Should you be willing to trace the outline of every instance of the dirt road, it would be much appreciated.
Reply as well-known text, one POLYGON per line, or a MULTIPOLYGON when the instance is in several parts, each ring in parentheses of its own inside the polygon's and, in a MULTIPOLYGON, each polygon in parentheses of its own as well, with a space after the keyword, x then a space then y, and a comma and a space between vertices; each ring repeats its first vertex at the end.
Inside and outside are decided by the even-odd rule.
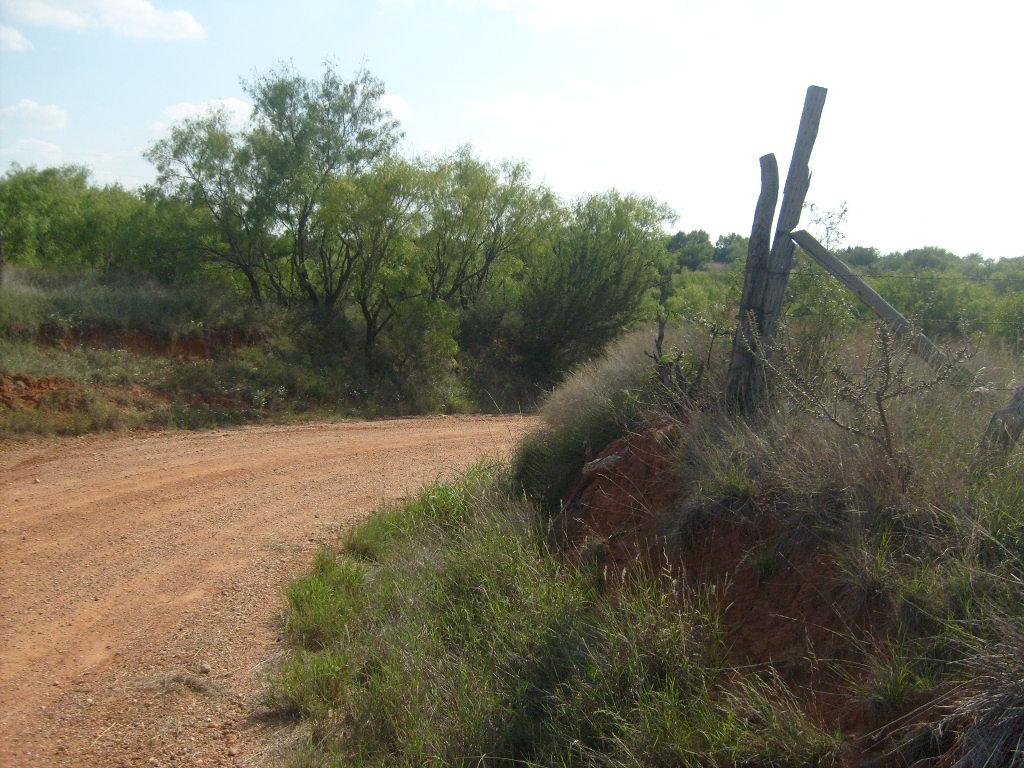
POLYGON ((419 484, 450 475, 484 455, 503 455, 532 420, 518 417, 441 417, 370 422, 249 428, 199 433, 174 432, 0 445, 0 767, 215 766, 261 765, 272 761, 277 723, 260 715, 258 695, 266 662, 280 652, 281 589, 291 575, 301 572, 317 549, 381 502, 414 491, 419 484))

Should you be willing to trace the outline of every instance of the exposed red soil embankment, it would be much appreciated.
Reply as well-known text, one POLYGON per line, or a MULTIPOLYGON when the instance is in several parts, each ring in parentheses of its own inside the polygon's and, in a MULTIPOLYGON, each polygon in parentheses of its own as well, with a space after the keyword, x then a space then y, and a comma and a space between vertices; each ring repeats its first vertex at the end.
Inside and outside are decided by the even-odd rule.
POLYGON ((78 385, 60 376, 53 376, 36 378, 23 374, 16 374, 12 375, 0 374, 0 406, 15 409, 28 409, 37 408, 46 404, 52 397, 54 393, 76 389, 78 385))
POLYGON ((58 333, 44 334, 40 341, 65 348, 85 346, 103 349, 121 349, 137 354, 186 360, 209 359, 222 350, 237 349, 251 345, 258 340, 238 332, 210 332, 199 335, 162 335, 145 333, 137 330, 114 330, 93 328, 68 330, 58 333))
MULTIPOLYGON (((733 504, 710 507, 686 502, 687 493, 673 467, 672 427, 664 427, 614 440, 586 468, 565 497, 557 526, 579 553, 597 554, 611 575, 626 575, 637 570, 671 570, 679 576, 684 589, 695 588, 713 593, 719 605, 729 662, 739 667, 774 668, 789 684, 809 716, 821 726, 840 729, 854 743, 877 727, 854 692, 862 680, 865 658, 875 643, 884 641, 890 629, 838 574, 833 551, 811 531, 783 527, 786 516, 773 498, 736 500, 733 504)), ((872 765, 865 751, 854 760, 856 765, 872 765)))

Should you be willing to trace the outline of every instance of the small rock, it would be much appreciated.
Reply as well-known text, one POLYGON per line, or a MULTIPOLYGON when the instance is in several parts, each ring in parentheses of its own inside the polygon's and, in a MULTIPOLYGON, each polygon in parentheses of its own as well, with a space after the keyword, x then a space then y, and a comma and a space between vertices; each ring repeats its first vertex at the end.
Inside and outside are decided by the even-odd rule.
POLYGON ((41 481, 39 478, 35 478, 34 481, 34 483, 38 484, 42 482, 41 481))
POLYGON ((209 674, 211 671, 211 667, 204 662, 200 662, 198 666, 198 671, 202 674, 209 674))
POLYGON ((239 749, 236 747, 230 747, 227 752, 229 756, 237 756, 239 753, 239 749))

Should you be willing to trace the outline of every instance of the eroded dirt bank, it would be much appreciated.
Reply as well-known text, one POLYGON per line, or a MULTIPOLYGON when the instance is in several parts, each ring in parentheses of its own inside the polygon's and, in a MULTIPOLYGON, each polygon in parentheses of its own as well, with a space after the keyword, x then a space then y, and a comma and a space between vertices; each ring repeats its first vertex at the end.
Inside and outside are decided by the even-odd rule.
POLYGON ((281 585, 306 565, 317 548, 378 504, 413 491, 421 483, 448 476, 482 456, 504 454, 533 420, 520 417, 440 417, 417 419, 82 438, 0 445, 0 766, 39 766, 258 765, 264 762, 275 724, 261 719, 257 702, 262 664, 280 648, 281 585))

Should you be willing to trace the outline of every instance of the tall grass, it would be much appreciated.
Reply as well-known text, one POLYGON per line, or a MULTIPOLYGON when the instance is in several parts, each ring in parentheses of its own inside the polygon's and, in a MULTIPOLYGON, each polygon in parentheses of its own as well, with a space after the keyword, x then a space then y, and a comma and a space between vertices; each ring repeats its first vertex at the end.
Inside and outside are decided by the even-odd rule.
POLYGON ((266 320, 249 304, 238 299, 231 290, 209 285, 192 285, 186 290, 173 289, 148 279, 108 278, 99 273, 81 270, 69 271, 35 269, 10 265, 5 273, 0 311, 0 335, 18 339, 33 339, 43 335, 57 336, 74 331, 135 331, 159 338, 201 336, 213 332, 236 331, 252 335, 263 331, 266 320))
POLYGON ((280 713, 299 715, 312 723, 311 735, 296 765, 436 766, 523 765, 564 766, 734 765, 763 759, 774 765, 830 764, 835 754, 836 738, 812 726, 771 677, 738 682, 721 668, 722 646, 707 596, 680 593, 673 584, 639 583, 614 593, 606 590, 603 575, 589 566, 570 567, 549 550, 532 508, 501 490, 509 485, 497 468, 477 469, 461 482, 429 486, 407 504, 380 512, 354 533, 342 551, 320 553, 312 573, 290 585, 287 630, 298 648, 273 678, 266 702, 280 713), (743 717, 737 718, 729 702, 743 702, 743 717))
MULTIPOLYGON (((271 683, 266 700, 278 711, 306 719, 313 727, 297 765, 804 766, 837 764, 866 750, 897 766, 944 759, 966 767, 1020 764, 1021 623, 1024 617, 1024 457, 1019 449, 1004 464, 977 471, 974 451, 990 413, 1002 404, 1006 392, 959 392, 943 386, 892 402, 889 413, 897 461, 877 443, 818 419, 786 397, 757 425, 735 420, 692 386, 668 388, 644 353, 650 337, 637 336, 616 348, 607 360, 583 368, 542 407, 547 425, 524 443, 512 468, 479 468, 460 482, 430 486, 407 504, 377 512, 337 550, 321 552, 313 572, 289 588, 288 630, 296 649, 271 683), (666 567, 610 575, 599 555, 584 544, 573 552, 553 548, 546 526, 582 464, 623 433, 670 423, 679 499, 648 514, 660 516, 666 567), (754 519, 732 578, 753 567, 760 583, 793 589, 795 558, 813 564, 836 603, 834 625, 820 628, 836 658, 821 658, 808 637, 807 657, 790 668, 771 662, 733 665, 745 653, 723 634, 730 578, 711 584, 681 581, 674 552, 699 553, 718 525, 728 526, 754 519), (829 715, 813 704, 815 681, 825 681, 829 715), (854 713, 853 741, 831 730, 854 713)), ((857 366, 861 338, 840 349, 829 364, 857 366)), ((986 365, 1015 376, 1021 361, 993 358, 986 365)), ((704 359, 704 344, 689 340, 691 359, 704 359)), ((756 593, 745 593, 752 613, 764 610, 756 593)))

